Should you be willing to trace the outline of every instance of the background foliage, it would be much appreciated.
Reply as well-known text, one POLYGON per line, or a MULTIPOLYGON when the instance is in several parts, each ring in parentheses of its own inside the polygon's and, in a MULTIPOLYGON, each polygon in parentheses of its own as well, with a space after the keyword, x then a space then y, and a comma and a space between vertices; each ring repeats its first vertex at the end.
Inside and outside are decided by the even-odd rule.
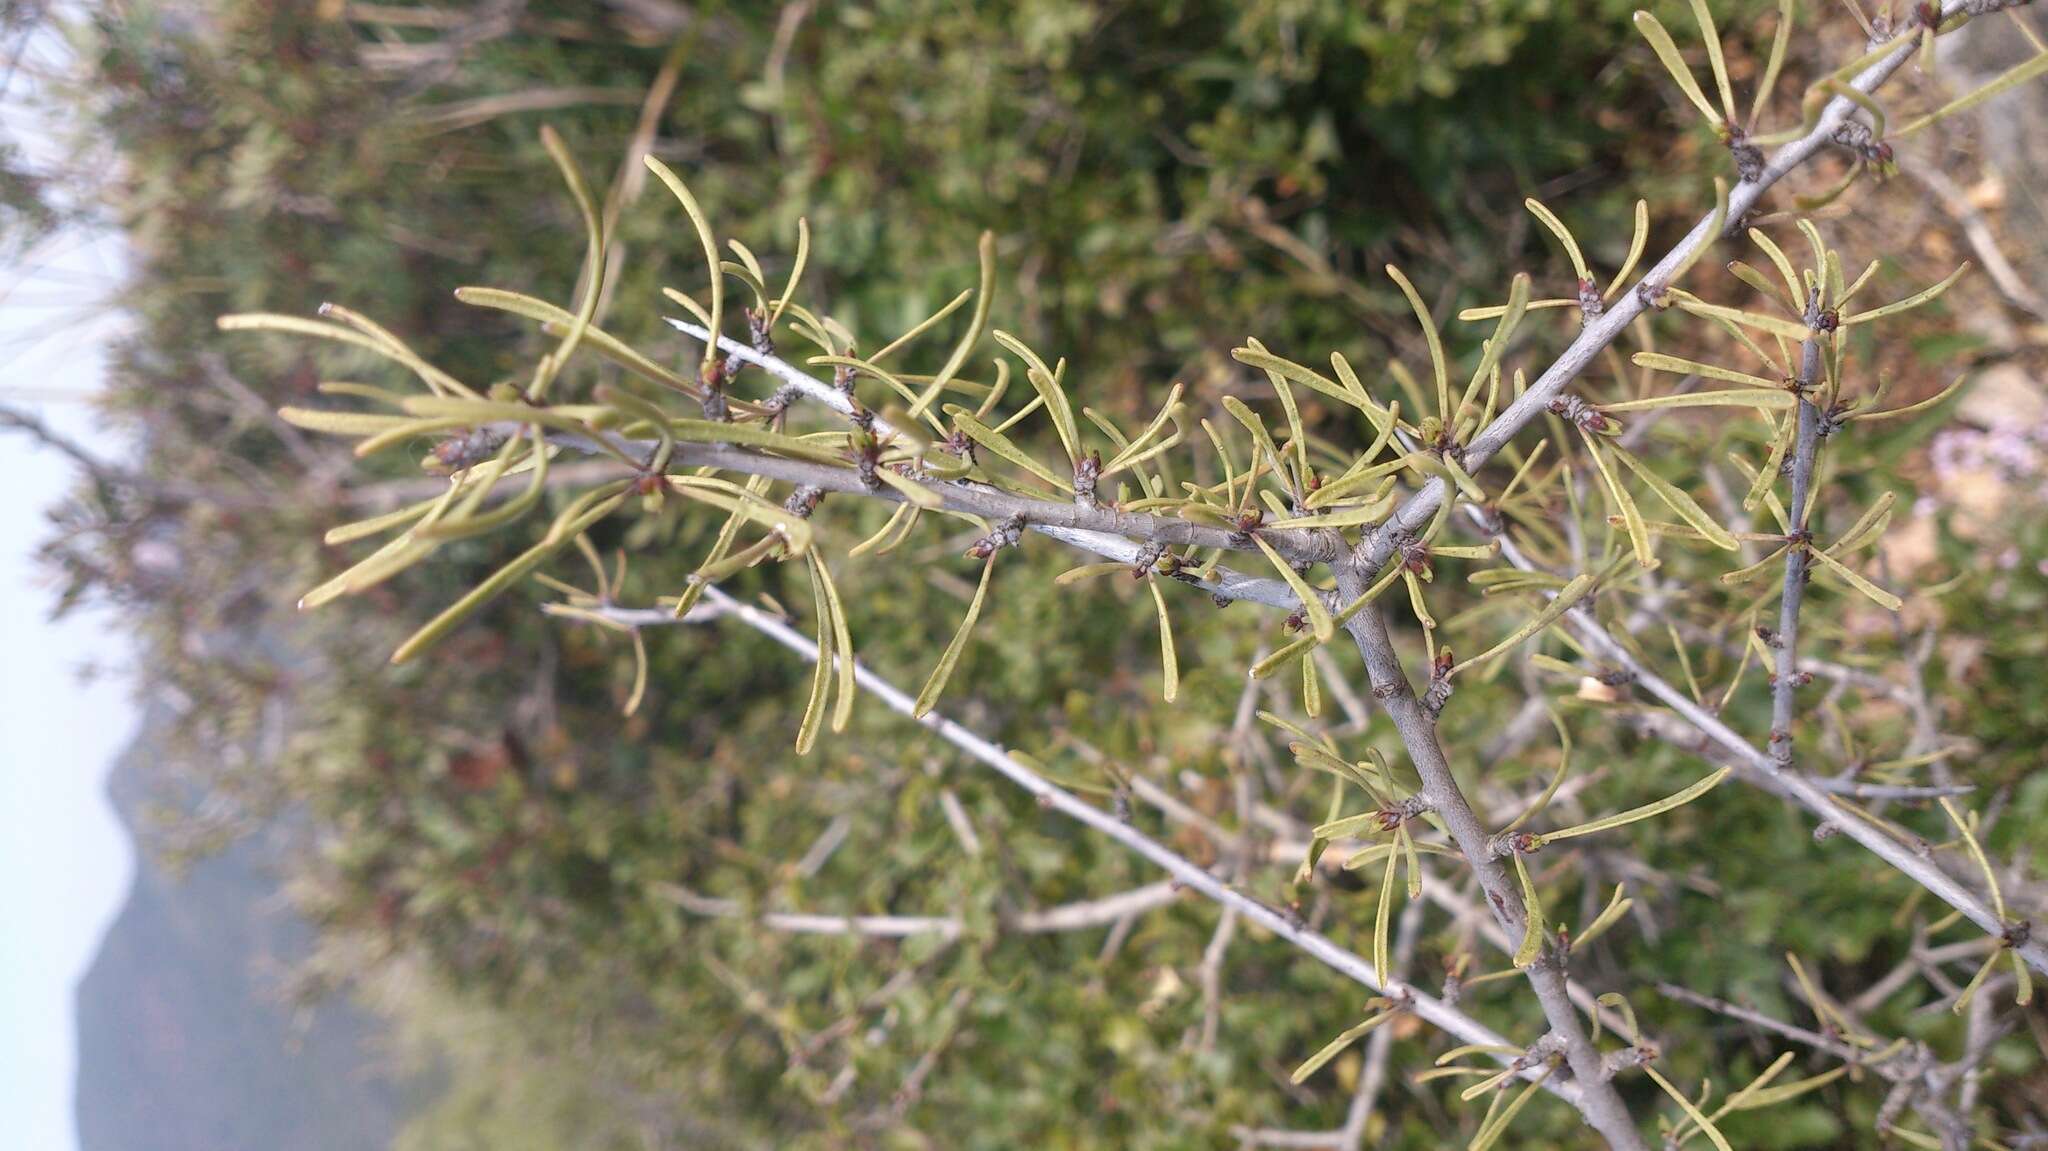
MULTIPOLYGON (((545 120, 604 187, 643 124, 721 224, 781 267, 799 214, 812 225, 814 292, 868 343, 880 343, 972 283, 975 235, 997 233, 1001 323, 1071 357, 1088 402, 1129 418, 1180 378, 1207 404, 1249 382, 1227 352, 1251 332, 1276 348, 1415 357, 1405 306, 1371 270, 1391 259, 1416 269, 1438 315, 1494 298, 1512 270, 1569 276, 1519 203, 1533 193, 1569 215, 1597 267, 1618 263, 1633 198, 1648 198, 1662 240, 1698 214, 1715 152, 1684 132, 1619 3, 1019 0, 1015 3, 359 5, 220 1, 112 6, 72 32, 89 67, 71 94, 121 159, 98 191, 143 252, 111 407, 144 434, 153 489, 99 485, 58 511, 51 553, 79 595, 127 603, 159 676, 187 698, 184 763, 220 802, 167 828, 164 850, 202 850, 292 805, 311 814, 296 895, 324 930, 306 990, 359 990, 407 1021, 405 1051, 449 1084, 406 1146, 1178 1146, 1219 1144, 1232 1124, 1335 1127, 1358 1061, 1297 1089, 1285 1070, 1359 1013, 1355 987, 1256 940, 1231 952, 1218 1046, 1202 1052, 1196 969, 1214 912, 1188 903, 1142 918, 1118 948, 1093 934, 998 938, 999 911, 1111 893, 1155 878, 872 707, 808 761, 788 752, 806 671, 762 640, 706 628, 652 636, 652 695, 621 722, 631 663, 599 634, 545 621, 519 592, 418 666, 386 670, 390 646, 515 546, 472 540, 346 611, 298 617, 291 602, 342 560, 318 541, 342 504, 386 499, 419 475, 394 466, 378 481, 294 441, 264 414, 370 364, 284 340, 219 339, 212 318, 231 311, 308 312, 330 299, 377 318, 468 380, 518 372, 541 345, 527 326, 454 303, 450 288, 479 282, 567 299, 581 232, 535 136, 545 120), (978 927, 960 942, 894 944, 778 935, 685 914, 673 889, 838 911, 957 912, 978 927), (942 811, 959 801, 984 847, 965 854, 942 811)), ((1036 545, 1009 564, 948 708, 1069 777, 1092 778, 1082 744, 1162 780, 1227 822, 1232 771, 1264 771, 1297 815, 1319 818, 1322 799, 1228 733, 1246 659, 1277 623, 1238 607, 1182 632, 1182 702, 1160 710, 1150 601, 1140 592, 1053 590, 1070 556, 1036 545)), ((1633 990, 1661 977, 1794 1017, 1779 954, 1793 949, 1851 988, 1890 968, 1917 910, 1867 857, 1815 843, 1793 812, 1765 796, 1728 789, 1664 822, 1634 860, 1588 851, 1586 874, 1633 887, 1644 917, 1592 952, 1590 981, 1633 990)), ((1912 625, 1946 624, 1931 674, 1948 685, 1944 727, 1975 739, 1960 768, 2004 806, 1997 847, 2043 836, 2041 648, 2041 518, 1934 514, 1895 561, 1916 585, 1962 580, 1912 625)), ((951 633, 974 576, 951 538, 846 569, 864 659, 913 683, 951 633)), ((606 327, 682 364, 695 353, 661 323, 660 284, 693 281, 694 245, 666 202, 622 202, 606 327)), ((1944 412, 1848 446, 1935 507, 1965 506, 1990 483, 2029 512, 2029 461, 1970 440, 1928 450, 1944 412)), ((2033 362, 2031 328, 1956 321, 2000 303, 1971 284, 1890 355, 1909 399, 1968 357, 2022 371, 2033 362)), ((1641 799, 1692 761, 1567 696, 1598 811, 1641 799)), ((1555 750, 1496 745, 1525 692, 1506 682, 1464 686, 1452 752, 1507 786, 1549 772, 1555 750)), ((1730 1135, 1753 1147, 1844 1146, 1868 1127, 1880 1093, 1847 1080, 1730 1135)), ((1647 1027, 1671 1032, 1676 1073, 1747 1079, 1774 1053, 1745 1032, 1640 992, 1647 1027)), ((638 521, 627 599, 672 593, 705 545, 703 520, 638 521)), ((1943 223, 1884 207, 1843 245, 1876 244, 1908 266, 1893 286, 1956 254, 1943 223)), ((1384 1146, 1436 1146, 1456 1129, 1431 1093, 1396 1083, 1374 1133, 1384 1146)), ((1837 659, 1886 667, 1909 641, 1877 615, 1838 613, 1837 659)), ((2039 1056, 2016 1037, 1989 1092, 2012 1124, 2040 1105, 2039 1056)), ((1343 938, 1370 923, 1371 895, 1319 888, 1304 909, 1343 938)), ((1909 719, 1855 692, 1839 699, 1863 740, 1898 742, 1909 719)), ((1872 1022, 1952 1044, 1950 1017, 1914 1014, 1910 994, 1887 1002, 1872 1022)), ((1660 449, 1707 458, 1729 432, 1674 419, 1660 449)), ((1570 1142, 1577 1118, 1539 1104, 1517 1137, 1570 1142)), ((0 204, 41 227, 33 185, 0 169, 0 204)), ((1405 1033, 1396 1066, 1421 1067, 1443 1039, 1405 1033)), ((803 601, 773 573, 737 580, 734 591, 803 601)), ((1745 731, 1769 726, 1755 688, 1732 705, 1745 731)), ((1263 898, 1286 901, 1284 868, 1247 881, 1263 898)), ((1430 963, 1461 946, 1446 925, 1421 950, 1430 963)), ((1500 985, 1471 1008, 1512 1017, 1500 985)), ((1758 5, 1728 5, 1723 27, 1743 27, 1758 5)))

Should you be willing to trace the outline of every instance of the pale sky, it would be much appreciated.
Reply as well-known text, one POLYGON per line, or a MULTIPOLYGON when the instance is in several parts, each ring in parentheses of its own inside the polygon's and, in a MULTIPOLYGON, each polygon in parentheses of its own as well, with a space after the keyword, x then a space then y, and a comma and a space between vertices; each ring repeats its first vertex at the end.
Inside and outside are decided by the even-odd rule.
MULTIPOLYGON (((32 565, 33 551, 50 532, 43 513, 71 484, 71 462, 18 433, 0 430, 0 899, 0 1109, 10 1147, 71 1151, 78 1146, 72 1103, 76 1073, 74 990, 133 879, 133 853, 103 793, 107 771, 135 729, 131 648, 107 613, 78 613, 58 623, 48 619, 54 590, 32 565), (79 673, 89 665, 106 673, 86 683, 79 673)), ((99 434, 86 400, 99 386, 107 346, 120 325, 106 305, 121 275, 122 251, 118 238, 85 230, 60 236, 24 260, 0 268, 0 403, 34 412, 61 431, 118 460, 126 447, 99 434)), ((36 156, 52 147, 42 125, 20 99, 24 86, 19 76, 0 100, 0 132, 36 156)))

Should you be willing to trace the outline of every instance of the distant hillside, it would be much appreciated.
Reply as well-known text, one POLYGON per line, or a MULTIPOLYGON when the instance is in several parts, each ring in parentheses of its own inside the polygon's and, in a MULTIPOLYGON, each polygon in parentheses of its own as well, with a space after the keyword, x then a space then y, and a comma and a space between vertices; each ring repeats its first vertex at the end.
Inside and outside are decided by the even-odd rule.
MULTIPOLYGON (((308 946, 309 930, 278 899, 265 843, 249 840, 175 878, 141 851, 136 882, 78 990, 79 1074, 76 1102, 83 1151, 357 1151, 389 1145, 404 1115, 402 1091, 376 1071, 371 1020, 345 1003, 328 1003, 308 1020, 296 1020, 278 997, 279 973, 308 946)), ((112 771, 108 790, 133 838, 150 788, 149 756, 159 715, 146 716, 141 735, 112 771)))

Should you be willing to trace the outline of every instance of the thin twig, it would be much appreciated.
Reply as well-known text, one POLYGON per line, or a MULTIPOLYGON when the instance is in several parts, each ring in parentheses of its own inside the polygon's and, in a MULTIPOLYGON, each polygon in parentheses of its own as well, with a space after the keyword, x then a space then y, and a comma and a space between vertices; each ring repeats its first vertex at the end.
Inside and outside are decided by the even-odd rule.
MULTIPOLYGON (((914 699, 856 660, 854 666, 856 682, 889 706, 1037 797, 1042 805, 1058 811, 1126 847, 1168 872, 1174 881, 1226 907, 1329 968, 1376 993, 1399 999, 1408 1011, 1466 1043, 1518 1048, 1494 1030, 1419 988, 1401 981, 1382 981, 1370 961, 1299 923, 1294 917, 1236 890, 1202 867, 1168 849, 1139 830, 1056 785, 996 745, 934 711, 914 718, 914 699)), ((769 613, 742 603, 711 585, 702 602, 713 615, 686 619, 725 617, 736 619, 806 659, 816 660, 815 642, 769 613)), ((1582 1094, 1577 1084, 1554 1076, 1543 1081, 1544 1089, 1576 1107, 1582 1094)), ((1534 1067, 1523 1070, 1520 1076, 1535 1082, 1542 1072, 1534 1067)))

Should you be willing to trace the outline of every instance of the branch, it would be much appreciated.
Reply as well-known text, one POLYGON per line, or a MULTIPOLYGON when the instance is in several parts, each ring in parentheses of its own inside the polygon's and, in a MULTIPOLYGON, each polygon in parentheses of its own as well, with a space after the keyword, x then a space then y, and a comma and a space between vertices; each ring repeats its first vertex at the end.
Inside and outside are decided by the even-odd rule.
MULTIPOLYGON (((1132 538, 1153 542, 1186 543, 1235 551, 1255 550, 1248 541, 1233 541, 1230 532, 1179 521, 1011 496, 985 484, 961 481, 933 485, 943 496, 958 492, 991 493, 1024 502, 1045 512, 1046 518, 1029 520, 1033 529, 1104 556, 1112 554, 1103 547, 1129 546, 1132 538), (1064 513, 1090 510, 1106 518, 1082 517, 1070 520, 1064 513)), ((855 406, 839 390, 781 359, 721 335, 717 345, 734 360, 755 365, 842 415, 855 416, 855 406)), ((1282 532, 1263 536, 1282 556, 1297 562, 1328 563, 1340 550, 1306 532, 1282 532)), ((668 317, 667 323, 701 341, 708 338, 708 331, 695 323, 668 317)), ((883 417, 869 413, 878 436, 897 435, 898 429, 883 417)))
MULTIPOLYGON (((1820 415, 1806 395, 1819 374, 1821 350, 1818 338, 1810 335, 1801 345, 1801 363, 1795 389, 1798 395, 1796 441, 1791 461, 1792 503, 1788 510, 1790 546, 1786 554, 1778 632, 1771 640, 1776 653, 1770 746, 1780 764, 1787 767, 1792 763, 1794 710, 1800 675, 1797 669, 1796 649, 1799 618, 1808 577, 1809 531, 1813 483, 1820 438, 1820 415)), ((1816 322, 1818 295, 1808 305, 1808 327, 1816 322)))
MULTIPOLYGON (((2015 949, 2035 971, 2048 973, 2048 945, 2019 925, 2002 923, 1989 904, 1941 870, 1930 856, 1917 852, 1835 802, 1826 786, 1790 769, 1759 749, 1640 660, 1602 627, 1589 611, 1577 606, 1566 613, 1564 620, 1592 654, 1620 666, 1638 684, 1747 769, 1738 776, 1796 801, 1815 815, 1823 826, 1833 826, 1998 939, 2019 939, 2015 949)), ((1517 568, 1541 571, 1506 535, 1500 535, 1501 555, 1517 568)))
MULTIPOLYGON (((1576 338, 1528 388, 1466 446, 1460 466, 1471 475, 1550 406, 1592 361, 1655 303, 1676 270, 1696 248, 1714 243, 1740 228, 1742 220, 1758 206, 1767 190, 1830 144, 1836 129, 1858 106, 1849 97, 1837 96, 1826 105, 1812 131, 1779 149, 1753 179, 1741 180, 1729 194, 1724 224, 1716 235, 1714 214, 1709 214, 1600 316, 1585 324, 1576 338)), ((1424 485, 1389 519, 1360 543, 1353 557, 1369 577, 1393 555, 1402 539, 1420 531, 1441 506, 1450 484, 1439 476, 1424 485)), ((1896 47, 1849 82, 1852 87, 1864 95, 1876 90, 1910 58, 1916 46, 1916 26, 1908 23, 1893 38, 1896 47)), ((1944 18, 1964 13, 1970 0, 1947 0, 1940 9, 1944 18)))
MULTIPOLYGON (((1097 928, 1177 901, 1182 888, 1172 881, 1161 881, 1101 898, 1074 902, 1009 915, 999 921, 1002 929, 1024 934, 1048 934, 1097 928)), ((957 938, 967 930, 963 919, 948 916, 842 915, 772 911, 761 913, 752 921, 766 928, 798 934, 858 935, 882 938, 898 938, 934 934, 949 939, 957 938)), ((738 900, 706 896, 675 884, 663 883, 655 890, 689 913, 710 918, 738 918, 748 915, 745 906, 738 900)))
MULTIPOLYGON (((1132 850, 1166 871, 1179 886, 1190 888, 1371 991, 1402 1001, 1407 1011, 1466 1043, 1505 1047, 1518 1046, 1474 1018, 1403 980, 1382 980, 1370 961, 1299 923, 1295 917, 1243 893, 1118 818, 1091 805, 1053 783, 999 747, 934 711, 914 721, 1036 797, 1043 806, 1054 809, 1132 850)), ((685 620, 726 617, 738 620, 808 660, 816 661, 816 643, 773 615, 732 598, 714 585, 707 587, 701 605, 707 613, 692 612, 685 620)), ((915 700, 856 660, 854 666, 855 682, 901 715, 912 717, 915 700)), ((630 626, 679 623, 669 612, 605 609, 601 614, 630 626)), ((1545 1080, 1544 1088, 1574 1106, 1580 1106, 1581 1089, 1571 1081, 1545 1080)), ((1542 1074, 1538 1068, 1526 1068, 1520 1076, 1533 1081, 1542 1074)))
MULTIPOLYGON (((1437 736, 1436 719, 1415 698, 1377 603, 1354 616, 1346 625, 1364 660, 1374 693, 1391 719, 1424 785, 1423 792, 1479 880, 1488 905, 1510 938, 1521 937, 1530 924, 1520 891, 1490 847, 1490 836, 1460 789, 1437 736)), ((1579 1111, 1613 1149, 1641 1151, 1646 1147, 1570 997, 1561 957, 1549 945, 1525 971, 1551 1029, 1563 1042, 1573 1081, 1580 1091, 1579 1111)), ((1335 565, 1341 596, 1352 601, 1364 594, 1370 582, 1355 559, 1335 565)))

